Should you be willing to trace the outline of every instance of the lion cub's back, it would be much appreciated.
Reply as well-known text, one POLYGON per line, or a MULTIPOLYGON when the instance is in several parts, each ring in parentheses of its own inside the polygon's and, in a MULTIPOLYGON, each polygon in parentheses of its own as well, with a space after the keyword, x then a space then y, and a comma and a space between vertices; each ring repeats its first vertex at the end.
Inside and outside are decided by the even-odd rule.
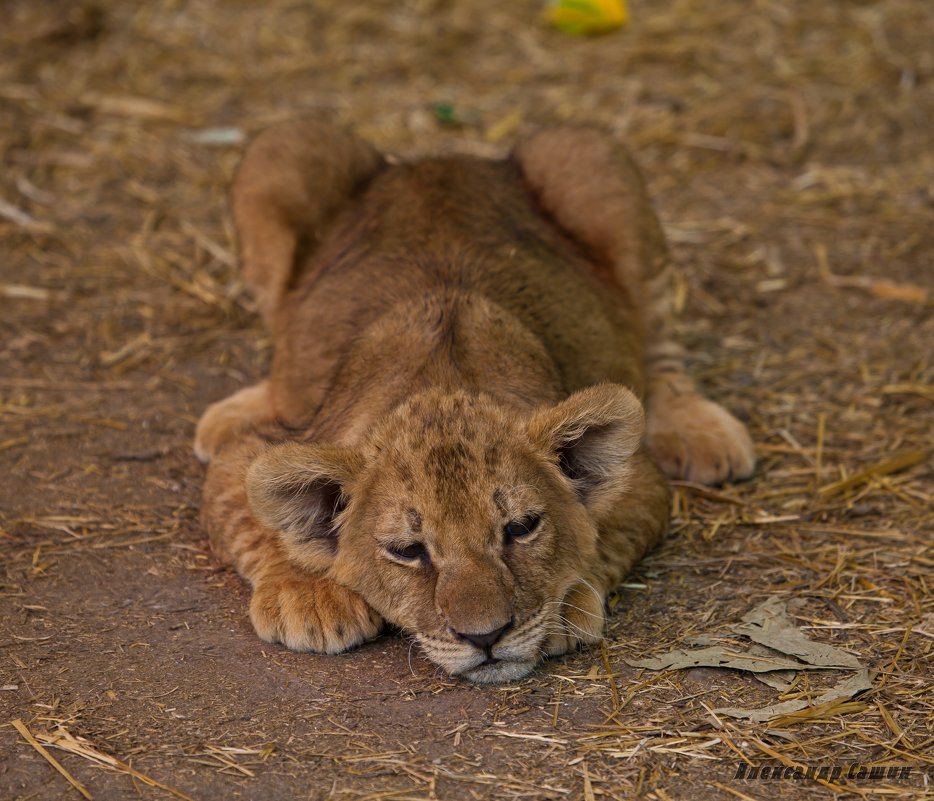
POLYGON ((608 279, 609 269, 592 261, 583 250, 543 216, 524 187, 520 170, 513 162, 454 157, 391 166, 381 173, 341 215, 298 279, 280 314, 273 379, 289 386, 287 393, 305 406, 312 395, 322 393, 359 334, 396 306, 447 289, 479 294, 508 311, 538 338, 554 360, 566 393, 604 380, 622 383, 641 391, 638 327, 624 290, 608 279))
POLYGON ((567 393, 602 380, 627 384, 642 393, 640 325, 626 290, 612 279, 610 266, 601 263, 563 232, 539 209, 532 194, 525 188, 521 171, 515 162, 446 157, 391 169, 373 183, 367 198, 380 225, 385 251, 398 254, 398 262, 423 292, 441 284, 476 291, 513 314, 544 343, 563 377, 567 393))

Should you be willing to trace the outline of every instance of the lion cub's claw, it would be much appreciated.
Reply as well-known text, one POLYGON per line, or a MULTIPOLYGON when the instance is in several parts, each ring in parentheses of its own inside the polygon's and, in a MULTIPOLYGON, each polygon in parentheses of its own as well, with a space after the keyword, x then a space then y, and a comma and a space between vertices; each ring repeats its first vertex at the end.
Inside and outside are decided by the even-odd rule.
POLYGON ((584 646, 599 642, 603 637, 605 622, 604 599, 588 584, 581 581, 572 587, 565 597, 561 607, 561 616, 556 622, 558 630, 550 634, 543 645, 546 655, 553 656, 564 654, 584 646))
POLYGON ((744 425, 724 408, 698 394, 693 393, 665 398, 650 408, 647 424, 647 445, 652 456, 667 476, 713 486, 728 480, 738 480, 750 477, 755 469, 755 455, 753 443, 744 425))
POLYGON ((290 576, 261 579, 256 583, 250 607, 250 617, 258 636, 268 642, 278 642, 292 650, 331 654, 337 654, 355 647, 378 636, 383 624, 381 617, 368 606, 359 595, 327 579, 309 576, 290 576))

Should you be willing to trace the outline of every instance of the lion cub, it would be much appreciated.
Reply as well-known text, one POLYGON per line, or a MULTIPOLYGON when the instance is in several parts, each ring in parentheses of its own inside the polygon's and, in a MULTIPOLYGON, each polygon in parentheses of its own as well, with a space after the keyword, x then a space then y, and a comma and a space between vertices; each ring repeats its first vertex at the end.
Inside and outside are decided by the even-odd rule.
POLYGON ((669 335, 670 269, 660 228, 633 164, 622 149, 596 130, 567 128, 544 131, 522 143, 502 162, 459 157, 392 163, 355 136, 321 121, 299 121, 266 130, 248 149, 233 186, 233 204, 245 276, 276 344, 271 376, 209 408, 198 425, 195 453, 210 464, 204 489, 203 520, 217 555, 231 563, 254 586, 250 615, 259 637, 295 649, 337 654, 376 636, 386 620, 414 636, 430 659, 450 673, 477 682, 502 682, 524 677, 542 659, 601 639, 605 597, 667 528, 669 499, 663 474, 708 483, 749 476, 754 467, 753 446, 741 422, 697 392, 669 335))

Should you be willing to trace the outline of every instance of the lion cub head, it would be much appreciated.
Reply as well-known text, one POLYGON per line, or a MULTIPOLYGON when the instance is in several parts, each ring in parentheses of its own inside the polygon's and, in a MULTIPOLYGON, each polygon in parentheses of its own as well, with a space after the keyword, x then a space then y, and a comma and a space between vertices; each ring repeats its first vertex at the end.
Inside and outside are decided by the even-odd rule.
POLYGON ((562 627, 561 608, 565 595, 596 557, 597 521, 625 492, 630 459, 643 436, 643 409, 633 394, 618 385, 588 387, 553 406, 526 413, 499 405, 487 396, 434 390, 415 395, 374 426, 358 447, 292 443, 271 448, 250 467, 247 484, 252 509, 261 522, 278 531, 291 559, 358 592, 381 616, 415 636, 428 657, 450 673, 481 682, 509 681, 526 675, 545 654, 545 640, 562 627))

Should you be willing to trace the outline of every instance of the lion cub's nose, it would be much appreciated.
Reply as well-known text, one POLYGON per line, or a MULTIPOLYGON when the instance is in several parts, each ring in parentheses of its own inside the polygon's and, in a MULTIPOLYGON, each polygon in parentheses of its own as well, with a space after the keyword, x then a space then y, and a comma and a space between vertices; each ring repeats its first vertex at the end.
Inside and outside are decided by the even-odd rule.
POLYGON ((469 642, 478 648, 485 651, 489 650, 493 645, 501 639, 502 635, 512 627, 514 621, 510 620, 504 625, 496 629, 483 634, 470 634, 459 632, 455 632, 456 636, 461 639, 469 642))

